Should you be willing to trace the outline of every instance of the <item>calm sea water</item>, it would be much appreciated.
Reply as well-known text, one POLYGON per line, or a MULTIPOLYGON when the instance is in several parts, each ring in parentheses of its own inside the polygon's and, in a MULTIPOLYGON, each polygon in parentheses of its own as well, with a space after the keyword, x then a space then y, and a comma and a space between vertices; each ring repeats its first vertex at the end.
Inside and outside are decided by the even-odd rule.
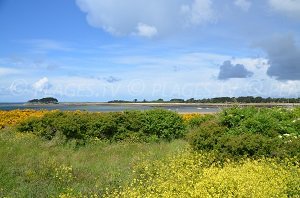
MULTIPOLYGON (((53 110, 58 109, 64 111, 71 111, 80 110, 84 111, 103 112, 118 112, 128 110, 145 110, 155 108, 155 107, 148 106, 144 105, 112 105, 108 104, 94 105, 74 105, 70 104, 66 105, 62 104, 54 105, 26 105, 23 103, 0 103, 0 110, 6 110, 25 109, 29 109, 40 110, 44 109, 49 110, 53 110)), ((163 107, 159 107, 169 110, 174 111, 181 113, 188 112, 208 113, 215 112, 219 112, 220 108, 213 107, 207 108, 209 107, 189 106, 167 106, 163 107)))

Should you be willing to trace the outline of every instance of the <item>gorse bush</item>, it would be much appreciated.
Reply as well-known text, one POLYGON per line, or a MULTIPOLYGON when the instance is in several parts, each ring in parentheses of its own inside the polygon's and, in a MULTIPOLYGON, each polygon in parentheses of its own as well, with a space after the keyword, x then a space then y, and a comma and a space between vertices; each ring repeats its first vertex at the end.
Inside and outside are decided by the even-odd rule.
POLYGON ((160 109, 145 111, 146 112, 138 111, 113 112, 107 113, 95 113, 75 111, 76 112, 67 112, 57 111, 46 113, 42 118, 31 118, 22 122, 16 126, 19 132, 30 132, 50 140, 58 134, 61 134, 65 136, 67 140, 76 140, 79 142, 84 142, 89 139, 94 138, 113 141, 118 140, 124 140, 126 139, 142 141, 149 141, 162 139, 166 140, 170 140, 183 137, 185 130, 182 117, 177 114, 178 113, 160 109))
POLYGON ((299 108, 294 109, 272 108, 256 108, 252 107, 248 108, 234 108, 226 109, 218 115, 211 118, 200 123, 199 127, 194 128, 186 137, 195 150, 213 151, 219 153, 220 160, 226 158, 238 158, 247 156, 256 158, 262 156, 279 157, 300 156, 300 130, 299 126, 300 118, 300 113, 299 108))
MULTIPOLYGON (((208 114, 203 114, 205 115, 197 114, 193 114, 193 115, 188 117, 188 119, 185 119, 187 126, 190 128, 195 128, 199 127, 202 123, 210 120, 214 118, 215 116, 216 115, 208 114)), ((183 117, 185 118, 185 116, 183 117)))
POLYGON ((47 112, 45 111, 26 110, 14 110, 10 111, 0 111, 0 129, 7 127, 9 127, 19 123, 29 118, 30 117, 41 117, 47 112))

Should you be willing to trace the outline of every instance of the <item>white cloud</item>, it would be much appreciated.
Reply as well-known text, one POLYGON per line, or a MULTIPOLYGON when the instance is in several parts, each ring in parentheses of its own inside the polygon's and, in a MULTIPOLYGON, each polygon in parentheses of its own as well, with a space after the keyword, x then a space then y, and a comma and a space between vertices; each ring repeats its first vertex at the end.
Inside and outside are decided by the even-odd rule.
POLYGON ((191 4, 185 4, 181 6, 181 12, 186 18, 189 25, 198 25, 214 19, 214 14, 212 8, 212 2, 209 0, 196 0, 191 4))
POLYGON ((300 1, 298 0, 269 0, 269 3, 272 9, 274 9, 274 10, 282 13, 292 17, 300 17, 300 1))
POLYGON ((234 4, 238 7, 240 7, 242 10, 247 11, 250 9, 252 3, 250 1, 246 0, 235 0, 234 4))
POLYGON ((51 86, 47 77, 44 77, 34 83, 33 84, 32 86, 34 90, 39 92, 43 92, 49 89, 51 86))
POLYGON ((157 34, 157 30, 154 26, 146 25, 148 24, 139 23, 137 27, 137 32, 136 34, 143 37, 147 37, 150 38, 156 35, 157 34))
POLYGON ((175 32, 185 27, 192 25, 194 26, 213 21, 214 19, 212 7, 212 0, 150 0, 152 1, 146 0, 75 0, 80 9, 88 15, 86 17, 89 24, 94 27, 100 28, 114 35, 129 35, 136 31, 137 27, 139 28, 139 24, 143 24, 147 26, 145 31, 145 26, 141 26, 144 30, 139 32, 146 36, 159 33, 161 36, 175 32))

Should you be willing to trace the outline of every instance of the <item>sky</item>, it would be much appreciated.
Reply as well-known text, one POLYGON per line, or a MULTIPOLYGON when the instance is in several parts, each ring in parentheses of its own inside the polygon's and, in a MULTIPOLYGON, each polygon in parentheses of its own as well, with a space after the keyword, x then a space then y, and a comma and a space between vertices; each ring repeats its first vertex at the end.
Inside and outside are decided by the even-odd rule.
POLYGON ((199 98, 251 96, 272 97, 300 97, 300 0, 147 0, 9 0, 0 0, 0 102, 23 102, 34 98, 55 97, 60 101, 71 102, 90 102, 116 100, 147 100, 179 98, 199 98))

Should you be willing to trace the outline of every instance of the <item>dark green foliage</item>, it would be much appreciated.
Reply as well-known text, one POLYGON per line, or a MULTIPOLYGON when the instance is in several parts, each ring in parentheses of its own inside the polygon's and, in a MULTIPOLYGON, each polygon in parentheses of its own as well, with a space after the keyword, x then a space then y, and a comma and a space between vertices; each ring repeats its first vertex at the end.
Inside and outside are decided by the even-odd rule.
POLYGON ((90 113, 85 116, 90 117, 90 119, 88 123, 88 127, 86 132, 89 137, 95 137, 101 139, 111 139, 114 135, 117 132, 118 128, 116 121, 117 117, 117 114, 90 114, 90 113))
POLYGON ((276 151, 279 145, 280 141, 278 138, 270 138, 260 134, 242 133, 244 134, 236 135, 225 135, 220 138, 216 149, 233 157, 246 156, 254 157, 259 156, 274 156, 276 155, 276 151))
POLYGON ((58 102, 59 101, 55 98, 51 97, 45 97, 47 98, 37 99, 33 99, 28 101, 28 103, 34 103, 49 104, 57 104, 58 102))
POLYGON ((182 118, 176 113, 170 111, 158 109, 143 112, 141 111, 130 111, 120 112, 100 113, 78 112, 62 112, 60 111, 50 112, 39 118, 32 118, 20 123, 17 127, 18 132, 30 132, 50 140, 54 138, 58 134, 64 135, 68 141, 74 139, 77 141, 83 143, 88 139, 95 138, 112 141, 126 140, 143 141, 152 141, 162 139, 169 140, 182 137, 185 131, 182 118))
POLYGON ((192 146, 197 150, 211 150, 215 149, 217 144, 218 144, 220 137, 222 137, 225 133, 226 128, 220 125, 214 120, 210 120, 205 122, 200 125, 202 126, 198 128, 193 131, 193 132, 188 134, 187 138, 191 141, 192 146))
POLYGON ((275 156, 279 157, 296 156, 300 156, 300 132, 299 128, 300 122, 300 113, 299 109, 267 108, 257 108, 252 107, 248 108, 234 108, 226 109, 213 119, 202 122, 199 127, 195 128, 188 134, 187 138, 193 147, 193 148, 197 150, 216 151, 220 156, 225 158, 228 157, 238 158, 244 156, 252 157, 267 156, 271 157, 275 156))
POLYGON ((142 131, 146 134, 152 135, 156 137, 165 139, 169 140, 178 138, 183 137, 184 133, 184 128, 183 119, 176 113, 171 111, 167 111, 162 109, 153 109, 155 110, 150 110, 145 112, 143 122, 143 126, 142 131))

